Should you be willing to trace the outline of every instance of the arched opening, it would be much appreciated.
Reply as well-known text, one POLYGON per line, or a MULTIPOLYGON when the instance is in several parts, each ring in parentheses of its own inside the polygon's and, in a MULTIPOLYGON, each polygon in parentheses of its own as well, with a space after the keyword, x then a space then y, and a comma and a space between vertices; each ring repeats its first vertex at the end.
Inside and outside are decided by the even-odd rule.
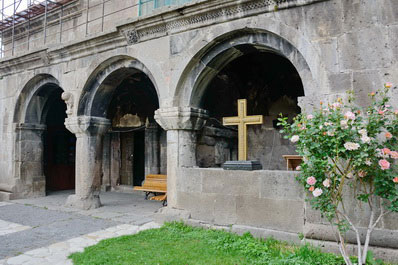
POLYGON ((17 102, 14 116, 14 120, 16 131, 15 154, 15 177, 21 180, 16 188, 19 197, 44 196, 48 191, 74 189, 75 187, 75 167, 74 162, 76 138, 65 127, 64 123, 66 116, 66 104, 62 101, 61 96, 63 92, 57 80, 50 75, 44 74, 33 77, 24 87, 17 102))
MULTIPOLYGON (((153 85, 146 74, 140 72, 136 72, 126 77, 115 89, 107 110, 107 118, 111 120, 112 128, 109 133, 110 151, 110 168, 114 169, 117 167, 114 163, 119 164, 119 169, 112 172, 111 182, 116 182, 116 185, 135 186, 141 186, 147 174, 154 174, 165 173, 166 169, 165 162, 166 162, 165 151, 166 134, 156 123, 154 119, 154 112, 159 108, 159 104, 156 92, 153 85)), ((116 71, 113 75, 119 75, 116 71)))
POLYGON ((48 97, 48 99, 43 112, 43 121, 46 125, 46 129, 43 135, 44 151, 43 163, 44 167, 44 172, 46 179, 46 191, 70 190, 75 188, 75 159, 76 137, 69 131, 65 127, 64 123, 66 116, 66 105, 61 98, 62 90, 60 87, 54 87, 48 97))
MULTIPOLYGON (((237 126, 223 126, 222 121, 223 117, 237 116, 237 99, 247 99, 247 115, 264 115, 264 121, 263 125, 254 125, 248 126, 248 160, 260 160, 264 169, 279 170, 286 170, 286 163, 282 156, 295 154, 295 147, 281 135, 276 121, 280 113, 292 119, 299 113, 298 98, 304 95, 303 85, 296 69, 287 58, 273 51, 246 44, 242 44, 225 51, 217 56, 215 60, 221 61, 226 57, 230 57, 232 51, 236 56, 227 63, 216 65, 220 68, 212 68, 218 72, 210 78, 202 88, 203 92, 199 102, 200 107, 209 111, 210 118, 199 135, 197 147, 197 162, 199 167, 220 167, 226 160, 237 160, 237 126)), ((205 74, 202 79, 207 79, 205 74)))
POLYGON ((78 115, 107 118, 111 121, 111 129, 104 135, 102 163, 102 188, 128 190, 134 186, 140 186, 147 174, 166 174, 166 134, 154 119, 154 111, 159 108, 158 94, 152 77, 148 70, 138 61, 126 56, 117 56, 102 63, 91 75, 84 89, 78 108, 78 115))

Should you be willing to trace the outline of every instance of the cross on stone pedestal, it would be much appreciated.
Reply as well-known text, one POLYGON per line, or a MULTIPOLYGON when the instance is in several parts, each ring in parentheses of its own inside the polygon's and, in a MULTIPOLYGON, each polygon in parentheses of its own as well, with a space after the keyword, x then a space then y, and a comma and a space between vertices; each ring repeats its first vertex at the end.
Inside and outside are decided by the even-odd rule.
POLYGON ((247 125, 263 124, 263 115, 247 116, 247 99, 238 99, 238 116, 234 117, 223 117, 223 125, 233 125, 238 126, 238 160, 243 161, 247 161, 247 125))

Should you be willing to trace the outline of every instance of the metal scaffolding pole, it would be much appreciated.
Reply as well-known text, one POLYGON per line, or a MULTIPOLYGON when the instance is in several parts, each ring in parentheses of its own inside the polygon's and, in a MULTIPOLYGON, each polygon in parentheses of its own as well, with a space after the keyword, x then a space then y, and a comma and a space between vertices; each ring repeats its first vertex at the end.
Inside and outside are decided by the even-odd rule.
POLYGON ((47 33, 46 35, 47 27, 47 15, 48 5, 47 0, 45 0, 45 6, 44 21, 44 27, 43 32, 44 44, 46 44, 46 39, 47 33))
POLYGON ((88 30, 89 16, 89 12, 90 4, 89 0, 87 0, 87 4, 86 17, 86 35, 88 35, 88 30))
MULTIPOLYGON (((1 31, 0 51, 0 58, 1 58, 6 55, 4 53, 3 42, 4 44, 3 37, 4 37, 3 34, 3 28, 1 31)), ((2 20, 1 21, 5 20, 4 19, 4 0, 2 0, 2 4, 1 13, 2 20)))
POLYGON ((15 27, 15 21, 16 5, 16 1, 14 0, 13 4, 13 8, 12 23, 12 55, 14 55, 14 47, 15 43, 14 43, 15 27))
POLYGON ((63 28, 62 30, 63 22, 63 4, 61 7, 60 19, 59 24, 60 24, 60 28, 59 33, 60 35, 59 40, 61 44, 62 42, 62 32, 63 28))
POLYGON ((27 38, 27 49, 29 52, 30 48, 30 29, 31 25, 30 22, 31 24, 30 18, 30 14, 29 9, 31 5, 31 0, 28 0, 28 6, 27 4, 28 12, 28 23, 27 38))
POLYGON ((105 0, 103 0, 102 3, 102 25, 101 29, 103 30, 101 30, 103 33, 104 29, 104 23, 105 9, 105 0))

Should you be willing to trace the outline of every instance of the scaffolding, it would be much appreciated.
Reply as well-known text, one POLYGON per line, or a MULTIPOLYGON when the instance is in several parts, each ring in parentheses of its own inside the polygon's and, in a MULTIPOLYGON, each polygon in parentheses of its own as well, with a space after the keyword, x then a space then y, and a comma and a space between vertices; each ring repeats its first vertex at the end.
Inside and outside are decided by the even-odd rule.
POLYGON ((0 58, 5 56, 6 52, 10 52, 10 55, 14 55, 16 44, 16 40, 25 36, 27 37, 27 41, 18 45, 27 44, 29 51, 29 47, 31 28, 31 21, 43 15, 43 29, 42 27, 43 35, 43 44, 46 44, 48 20, 47 22, 48 13, 58 9, 62 14, 59 16, 60 32, 62 32, 62 21, 63 15, 62 13, 64 5, 77 0, 1 0, 0 42, 0 58), (21 25, 26 26, 26 30, 22 33, 16 34, 16 28, 21 25), (5 47, 5 41, 7 40, 11 43, 11 47, 7 50, 5 47))
MULTIPOLYGON (((127 5, 122 5, 120 9, 115 8, 117 0, 0 0, 1 5, 0 14, 0 58, 7 56, 14 56, 17 51, 31 51, 31 42, 38 41, 43 45, 49 44, 47 40, 55 35, 58 43, 62 43, 64 33, 75 29, 79 27, 85 27, 85 35, 90 34, 89 23, 100 23, 99 31, 104 31, 105 18, 120 12, 128 10, 130 17, 148 15, 154 10, 161 7, 185 4, 193 0, 119 0, 123 3, 131 2, 127 5), (68 27, 65 26, 65 21, 83 14, 86 18, 68 27), (74 3, 83 3, 78 9, 66 12, 63 10, 74 3), (90 19, 90 11, 95 9, 100 10, 99 16, 90 19), (58 28, 55 32, 49 32, 49 25, 53 28, 56 24, 58 28), (108 12, 105 11, 105 5, 112 6, 112 10, 108 12), (40 20, 40 26, 37 25, 40 20), (36 33, 40 31, 40 34, 36 33)), ((54 43, 54 37, 51 42, 54 43)))

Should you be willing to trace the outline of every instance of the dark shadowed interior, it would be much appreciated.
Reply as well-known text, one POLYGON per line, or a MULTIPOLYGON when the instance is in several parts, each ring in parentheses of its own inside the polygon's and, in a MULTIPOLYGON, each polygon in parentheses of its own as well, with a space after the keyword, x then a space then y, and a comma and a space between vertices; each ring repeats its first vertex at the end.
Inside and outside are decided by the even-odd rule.
POLYGON ((248 159, 259 160, 265 169, 285 169, 285 164, 282 155, 294 154, 294 147, 281 136, 276 125, 279 113, 292 118, 301 112, 297 102, 298 97, 304 96, 303 86, 299 74, 289 60, 275 53, 260 51, 249 46, 243 48, 245 54, 226 65, 209 84, 201 101, 201 107, 209 111, 210 119, 199 138, 197 157, 199 166, 204 167, 219 167, 227 160, 237 160, 237 126, 223 127, 222 122, 222 117, 237 116, 237 99, 247 99, 247 115, 264 115, 264 125, 254 125, 248 126, 248 159))

